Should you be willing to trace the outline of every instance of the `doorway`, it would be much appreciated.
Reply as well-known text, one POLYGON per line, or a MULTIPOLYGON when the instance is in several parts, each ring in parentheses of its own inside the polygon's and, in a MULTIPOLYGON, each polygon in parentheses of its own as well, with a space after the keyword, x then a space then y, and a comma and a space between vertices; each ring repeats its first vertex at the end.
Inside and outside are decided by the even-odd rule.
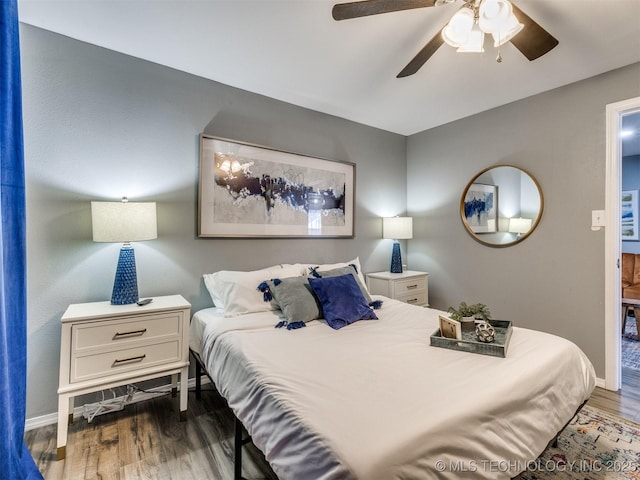
POLYGON ((621 371, 621 291, 620 270, 621 248, 621 223, 622 157, 623 153, 621 133, 624 119, 629 116, 640 112, 640 97, 627 100, 607 105, 607 129, 606 133, 607 141, 607 148, 605 198, 606 219, 605 236, 605 389, 617 391, 622 387, 621 371))

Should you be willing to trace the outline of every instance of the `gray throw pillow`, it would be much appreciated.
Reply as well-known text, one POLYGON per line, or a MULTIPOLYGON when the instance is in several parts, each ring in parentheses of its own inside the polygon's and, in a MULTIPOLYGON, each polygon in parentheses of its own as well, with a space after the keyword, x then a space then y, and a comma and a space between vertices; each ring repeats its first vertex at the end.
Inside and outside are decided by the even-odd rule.
POLYGON ((289 323, 298 322, 307 322, 321 317, 321 307, 319 302, 312 290, 306 276, 273 279, 266 281, 272 296, 275 301, 280 307, 289 323))

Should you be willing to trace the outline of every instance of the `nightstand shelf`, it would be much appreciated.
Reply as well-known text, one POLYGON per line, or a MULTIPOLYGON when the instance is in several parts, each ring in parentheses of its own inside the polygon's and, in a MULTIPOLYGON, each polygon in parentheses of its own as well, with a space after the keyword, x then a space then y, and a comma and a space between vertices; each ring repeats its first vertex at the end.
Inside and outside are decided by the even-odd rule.
POLYGON ((73 419, 74 397, 123 385, 171 375, 174 390, 177 386, 176 378, 180 375, 180 420, 186 419, 188 384, 188 359, 190 304, 180 295, 154 297, 152 302, 144 306, 133 305, 111 305, 108 301, 69 305, 61 319, 62 329, 61 338, 58 413, 57 456, 58 460, 65 458, 67 438, 68 422, 73 419))
POLYGON ((428 306, 428 273, 417 271, 406 270, 402 273, 378 272, 366 274, 366 280, 368 289, 371 294, 383 295, 407 303, 420 306, 428 306))

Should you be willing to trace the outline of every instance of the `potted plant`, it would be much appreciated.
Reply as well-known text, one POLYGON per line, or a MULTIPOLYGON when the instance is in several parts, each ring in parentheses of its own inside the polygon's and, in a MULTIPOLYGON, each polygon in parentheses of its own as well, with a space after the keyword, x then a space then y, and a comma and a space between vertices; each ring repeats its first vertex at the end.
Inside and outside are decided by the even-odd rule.
POLYGON ((475 320, 481 320, 487 322, 491 317, 490 311, 486 305, 480 303, 469 305, 462 301, 457 308, 449 307, 448 312, 450 317, 461 322, 462 331, 474 331, 475 327, 475 320))

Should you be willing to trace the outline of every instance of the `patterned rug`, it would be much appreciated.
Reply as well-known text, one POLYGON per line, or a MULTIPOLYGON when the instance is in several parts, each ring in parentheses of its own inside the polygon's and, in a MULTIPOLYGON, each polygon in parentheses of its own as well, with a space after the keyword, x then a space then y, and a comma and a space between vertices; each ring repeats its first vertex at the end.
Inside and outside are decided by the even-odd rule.
POLYGON ((621 350, 622 350, 621 361, 623 367, 627 367, 635 369, 640 369, 640 343, 638 340, 635 318, 628 316, 624 333, 622 337, 622 341, 621 350))
POLYGON ((606 413, 594 407, 586 405, 563 431, 558 438, 558 448, 548 447, 536 462, 529 464, 527 470, 518 476, 515 480, 545 480, 550 479, 583 480, 606 480, 640 479, 640 425, 606 413))

